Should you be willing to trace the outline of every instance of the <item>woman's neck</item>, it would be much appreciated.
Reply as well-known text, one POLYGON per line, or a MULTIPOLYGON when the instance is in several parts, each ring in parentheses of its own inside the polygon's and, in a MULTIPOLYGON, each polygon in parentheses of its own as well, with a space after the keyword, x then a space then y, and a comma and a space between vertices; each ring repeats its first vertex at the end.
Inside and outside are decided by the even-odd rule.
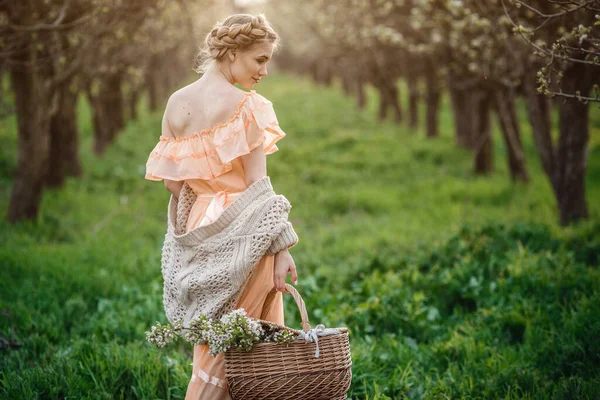
POLYGON ((216 82, 227 83, 233 85, 235 82, 231 73, 226 66, 222 64, 217 62, 213 62, 205 72, 200 79, 212 82, 216 82))

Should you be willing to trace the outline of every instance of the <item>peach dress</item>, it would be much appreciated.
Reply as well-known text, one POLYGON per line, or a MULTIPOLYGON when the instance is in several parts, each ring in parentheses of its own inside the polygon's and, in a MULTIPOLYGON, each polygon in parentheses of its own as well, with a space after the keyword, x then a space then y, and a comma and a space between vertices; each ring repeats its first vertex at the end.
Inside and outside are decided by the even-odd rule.
MULTIPOLYGON (((146 165, 146 179, 158 181, 164 179, 177 181, 186 180, 198 198, 193 206, 187 221, 186 232, 198 227, 212 223, 229 204, 246 188, 244 171, 240 156, 247 154, 259 145, 263 146, 265 154, 271 154, 278 150, 275 143, 286 135, 280 128, 271 102, 253 90, 245 93, 234 114, 227 122, 213 126, 185 137, 176 138, 161 136, 159 142, 152 151, 146 165)), ((225 375, 224 354, 213 356, 208 353, 209 345, 195 345, 194 350, 191 379, 187 387, 186 400, 212 400, 231 399, 225 375)), ((235 308, 244 308, 249 316, 259 318, 268 292, 273 288, 274 256, 264 255, 250 278, 235 308)), ((280 324, 284 323, 282 293, 277 293, 273 306, 266 319, 280 324)))

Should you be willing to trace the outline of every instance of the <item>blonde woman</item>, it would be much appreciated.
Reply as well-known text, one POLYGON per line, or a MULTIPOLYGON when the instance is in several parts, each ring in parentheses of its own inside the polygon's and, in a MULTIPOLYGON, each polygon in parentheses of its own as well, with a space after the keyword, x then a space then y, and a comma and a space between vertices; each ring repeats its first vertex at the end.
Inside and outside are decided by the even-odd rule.
MULTIPOLYGON (((197 81, 175 92, 168 100, 162 123, 162 134, 146 165, 146 180, 164 180, 165 186, 175 199, 179 198, 183 185, 187 183, 196 196, 184 226, 186 232, 211 224, 249 186, 267 176, 266 155, 279 150, 275 143, 286 135, 280 128, 271 103, 252 88, 267 75, 267 66, 278 44, 278 37, 263 15, 236 14, 215 25, 207 35, 200 54, 200 66, 197 71, 204 74, 197 81), (249 91, 237 89, 236 83, 249 91)), ((293 282, 297 282, 296 266, 287 248, 275 254, 263 256, 247 282, 235 308, 244 308, 250 317, 259 318, 266 295, 274 287, 280 292, 285 291, 285 279, 290 272, 293 282)), ((185 399, 230 399, 225 374, 223 354, 213 356, 208 353, 208 345, 195 345, 191 377, 185 399)), ((280 324, 284 324, 282 293, 277 293, 274 304, 266 319, 280 324)))

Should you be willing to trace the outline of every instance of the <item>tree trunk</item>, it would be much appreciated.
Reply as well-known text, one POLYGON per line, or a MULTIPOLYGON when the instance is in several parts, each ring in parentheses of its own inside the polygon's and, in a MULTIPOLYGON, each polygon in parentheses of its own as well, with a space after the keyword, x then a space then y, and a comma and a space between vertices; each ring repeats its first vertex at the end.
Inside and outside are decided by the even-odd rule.
POLYGON ((111 119, 114 129, 110 130, 111 135, 109 139, 112 141, 118 132, 125 127, 124 108, 124 100, 121 86, 123 75, 121 74, 116 74, 112 75, 109 75, 103 83, 101 93, 101 100, 105 102, 105 106, 108 114, 107 117, 111 119))
POLYGON ((379 112, 378 116, 380 121, 386 120, 387 116, 387 110, 389 105, 388 101, 388 97, 386 91, 382 83, 377 82, 376 84, 377 92, 378 90, 380 100, 379 105, 379 112))
POLYGON ((352 90, 351 77, 350 77, 346 74, 342 73, 341 75, 341 79, 343 92, 345 96, 351 96, 352 94, 352 90))
POLYGON ((508 162, 510 174, 513 181, 529 182, 529 178, 526 167, 526 162, 521 140, 514 100, 515 96, 513 90, 503 89, 498 89, 494 91, 494 103, 499 120, 508 156, 508 162))
MULTIPOLYGON (((10 97, 11 88, 9 87, 5 87, 4 79, 0 79, 0 119, 6 118, 14 113, 14 106, 9 102, 5 100, 10 97)), ((5 63, 0 63, 0 76, 4 77, 5 73, 10 75, 10 70, 5 63)), ((8 80, 8 83, 10 87, 10 81, 8 80)))
POLYGON ((438 115, 440 99, 440 91, 437 72, 435 68, 430 64, 427 69, 426 78, 427 93, 426 94, 426 115, 427 137, 432 138, 438 136, 438 115))
MULTIPOLYGON (((588 218, 588 213, 585 195, 585 176, 587 165, 587 148, 589 140, 589 111, 588 104, 584 104, 575 99, 566 99, 560 102, 559 110, 560 120, 559 124, 560 133, 557 151, 557 161, 558 203, 561 225, 565 226, 575 221, 588 218)), ((578 90, 584 95, 588 95, 592 85, 592 68, 579 63, 575 63, 565 70, 561 83, 563 93, 574 93, 578 90)))
POLYGON ((412 129, 418 129, 418 105, 419 95, 417 81, 413 77, 409 77, 408 85, 409 95, 409 124, 412 129))
POLYGON ((322 61, 316 62, 312 65, 313 71, 312 70, 313 80, 318 84, 326 86, 331 86, 333 78, 333 74, 326 61, 322 61))
POLYGON ((536 84, 534 75, 528 75, 524 77, 523 86, 530 124, 531 124, 534 141, 537 150, 539 154, 542 166, 550 182, 555 195, 557 197, 558 184, 556 170, 556 155, 551 134, 551 100, 546 96, 537 93, 536 84))
POLYGON ((159 104, 158 93, 157 82, 155 78, 155 70, 154 66, 158 65, 159 59, 157 55, 153 55, 150 62, 150 66, 146 72, 145 77, 145 85, 148 89, 148 95, 149 109, 152 113, 158 111, 158 102, 159 104))
POLYGON ((398 86, 394 83, 390 83, 388 87, 388 92, 389 100, 393 108, 396 122, 401 123, 403 119, 403 114, 401 106, 399 100, 399 90, 398 86))
POLYGON ((440 92, 428 92, 426 97, 427 107, 427 137, 432 138, 438 136, 438 114, 439 108, 440 92))
POLYGON ((332 69, 331 69, 328 61, 327 61, 320 63, 321 67, 320 76, 321 74, 323 84, 328 87, 331 87, 333 80, 333 73, 332 69))
POLYGON ((50 123, 51 97, 46 84, 47 80, 37 68, 37 55, 33 45, 28 47, 18 58, 19 63, 11 66, 11 85, 14 92, 18 127, 18 158, 7 218, 9 222, 13 223, 20 220, 33 219, 37 217, 44 187, 44 178, 47 168, 50 137, 49 131, 50 123))
POLYGON ((46 184, 50 187, 58 187, 63 185, 64 181, 67 176, 80 176, 82 171, 78 150, 78 132, 76 108, 78 96, 77 92, 73 93, 70 89, 70 80, 58 88, 59 103, 57 112, 52 117, 50 124, 50 148, 47 172, 46 177, 46 184))
POLYGON ((460 147, 470 149, 474 148, 472 139, 473 135, 471 131, 472 123, 473 119, 472 110, 469 110, 469 104, 467 94, 465 91, 460 90, 450 87, 449 91, 451 103, 453 110, 455 130, 456 144, 460 147))
POLYGON ((159 106, 164 108, 164 106, 171 92, 171 89, 175 87, 179 83, 178 80, 185 76, 185 73, 178 74, 177 67, 170 66, 169 60, 174 60, 178 58, 175 49, 169 51, 173 54, 170 57, 161 59, 161 65, 159 70, 155 77, 158 81, 157 87, 158 87, 158 97, 159 106))
POLYGON ((358 106, 361 110, 366 108, 366 99, 365 86, 365 82, 364 80, 361 76, 357 81, 357 100, 358 106))
POLYGON ((99 89, 96 94, 91 88, 88 88, 88 95, 92 107, 93 115, 94 137, 94 151, 96 155, 102 155, 109 144, 113 141, 117 134, 124 126, 124 106, 123 97, 121 89, 121 75, 112 75, 104 78, 99 84, 99 89))
POLYGON ((137 120, 138 118, 137 106, 138 104, 140 92, 139 89, 131 89, 130 94, 128 99, 129 117, 132 120, 137 120))
POLYGON ((472 109, 474 113, 474 124, 473 129, 475 146, 474 147, 474 170, 475 174, 486 174, 493 171, 493 146, 490 128, 490 123, 489 112, 491 103, 489 94, 483 90, 472 94, 472 109))
POLYGON ((110 141, 111 133, 109 132, 111 128, 111 121, 105 120, 105 115, 107 115, 105 108, 105 104, 98 97, 93 95, 88 90, 88 96, 92 109, 92 121, 94 129, 94 142, 93 147, 94 153, 98 156, 103 155, 110 141))

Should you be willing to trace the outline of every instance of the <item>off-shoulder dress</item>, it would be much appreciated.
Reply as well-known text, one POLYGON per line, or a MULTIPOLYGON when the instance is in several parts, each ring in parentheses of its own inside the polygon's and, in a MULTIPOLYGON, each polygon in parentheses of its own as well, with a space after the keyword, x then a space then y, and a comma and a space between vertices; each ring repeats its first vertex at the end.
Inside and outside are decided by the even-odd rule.
MULTIPOLYGON (((146 165, 145 179, 156 181, 166 179, 176 181, 185 180, 197 196, 187 221, 186 232, 214 221, 227 206, 242 192, 247 188, 241 157, 259 146, 263 147, 265 154, 271 154, 279 150, 275 143, 286 135, 280 128, 271 102, 254 91, 244 92, 244 97, 229 120, 184 137, 174 138, 161 135, 159 141, 151 152, 146 165)), ((208 353, 208 345, 195 345, 194 350, 191 379, 187 389, 185 400, 213 400, 230 399, 226 380, 223 354, 213 356, 208 353)), ((236 308, 244 308, 249 316, 259 318, 268 292, 273 288, 274 256, 265 254, 252 275, 239 300, 236 308)), ((277 293, 273 306, 266 319, 280 324, 284 323, 282 293, 277 293)))

